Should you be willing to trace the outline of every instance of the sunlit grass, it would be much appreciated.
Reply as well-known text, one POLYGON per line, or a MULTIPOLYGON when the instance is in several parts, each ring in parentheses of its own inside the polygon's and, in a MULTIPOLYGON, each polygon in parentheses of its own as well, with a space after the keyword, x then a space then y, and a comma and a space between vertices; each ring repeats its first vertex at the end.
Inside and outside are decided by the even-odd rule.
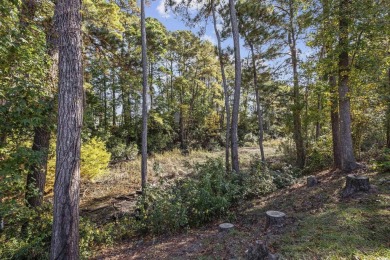
MULTIPOLYGON (((378 259, 390 259, 390 211, 386 210, 383 203, 370 201, 366 203, 352 204, 341 204, 316 215, 309 214, 301 219, 299 225, 296 230, 286 233, 278 244, 283 256, 293 259, 378 259)), ((387 207, 389 205, 387 200, 387 207)))

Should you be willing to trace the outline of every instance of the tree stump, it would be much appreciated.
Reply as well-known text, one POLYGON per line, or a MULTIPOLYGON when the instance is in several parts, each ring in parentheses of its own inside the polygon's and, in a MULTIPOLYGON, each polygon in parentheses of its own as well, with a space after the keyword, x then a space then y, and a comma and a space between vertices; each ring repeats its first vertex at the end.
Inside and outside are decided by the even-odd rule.
POLYGON ((276 259, 274 260, 279 259, 279 256, 276 254, 272 254, 270 253, 266 243, 262 241, 256 241, 255 245, 250 246, 248 250, 246 252, 245 258, 248 260, 262 260, 267 259, 271 260, 276 259))
POLYGON ((219 225, 219 231, 229 231, 233 229, 234 227, 234 225, 230 223, 223 223, 219 225))
POLYGON ((286 214, 282 212, 278 211, 267 211, 266 214, 266 225, 265 229, 267 229, 272 226, 277 226, 279 227, 283 225, 285 218, 286 214))
POLYGON ((308 176, 307 179, 307 187, 311 187, 315 186, 319 183, 316 177, 314 176, 308 176))
POLYGON ((350 174, 346 176, 346 184, 344 189, 342 193, 342 197, 344 198, 349 196, 359 191, 363 191, 366 192, 370 190, 369 178, 365 176, 361 176, 350 174))

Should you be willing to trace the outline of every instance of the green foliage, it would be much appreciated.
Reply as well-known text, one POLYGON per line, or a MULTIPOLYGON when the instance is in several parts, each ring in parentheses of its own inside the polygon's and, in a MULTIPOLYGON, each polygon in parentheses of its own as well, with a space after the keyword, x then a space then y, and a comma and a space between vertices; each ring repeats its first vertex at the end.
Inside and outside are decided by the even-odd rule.
POLYGON ((277 168, 272 165, 267 165, 261 162, 260 158, 254 157, 250 165, 250 169, 248 173, 244 173, 243 175, 244 197, 256 197, 267 194, 276 190, 282 188, 292 185, 295 181, 295 177, 294 168, 290 165, 286 165, 285 163, 281 163, 277 168))
POLYGON ((43 204, 40 208, 32 209, 21 206, 13 209, 13 214, 4 216, 6 224, 4 231, 0 236, 0 259, 49 259, 52 222, 52 208, 51 204, 43 204), (21 233, 21 226, 26 223, 30 223, 25 228, 23 233, 21 233))
POLYGON ((383 150, 381 154, 377 160, 376 165, 375 167, 381 172, 385 173, 389 173, 390 171, 390 149, 388 148, 387 148, 383 150))
POLYGON ((236 175, 226 175, 222 160, 215 160, 209 159, 206 163, 195 165, 195 178, 178 180, 173 183, 162 188, 150 187, 146 190, 146 195, 142 196, 138 202, 139 210, 140 226, 141 230, 159 234, 167 232, 175 232, 181 229, 189 227, 199 226, 212 220, 226 216, 231 206, 238 201, 241 196, 240 191, 240 186, 236 175))
POLYGON ((319 171, 331 166, 333 162, 332 151, 333 153, 332 146, 332 141, 330 135, 326 135, 328 136, 324 136, 310 146, 310 148, 307 152, 306 164, 305 166, 304 173, 308 173, 309 174, 313 172, 319 171))
MULTIPOLYGON (((4 232, 0 233, 0 259, 49 259, 52 227, 52 205, 46 202, 42 207, 35 209, 24 208, 19 210, 25 217, 22 219, 17 215, 6 217, 6 227, 4 232), (24 234, 20 233, 22 224, 29 222, 26 228, 24 234)), ((79 235, 80 233, 80 251, 81 259, 88 259, 93 256, 94 252, 92 248, 102 244, 108 245, 112 244, 114 240, 119 240, 123 238, 124 234, 128 235, 131 223, 132 229, 134 225, 133 221, 127 224, 121 221, 121 226, 111 223, 101 227, 84 218, 80 218, 79 235)))
POLYGON ((24 146, 21 146, 13 150, 2 149, 4 158, 0 162, 0 178, 1 182, 0 189, 0 215, 9 219, 16 220, 21 220, 27 218, 29 214, 26 212, 24 202, 24 196, 26 187, 26 178, 28 171, 30 171, 32 165, 40 159, 40 155, 38 152, 34 152, 30 149, 24 146))
POLYGON ((167 183, 160 187, 148 187, 145 193, 138 201, 138 217, 139 221, 137 227, 141 232, 149 232, 159 234, 176 232, 184 228, 192 227, 196 227, 214 220, 227 217, 231 207, 237 204, 240 200, 266 194, 275 190, 292 184, 294 179, 287 169, 283 172, 274 172, 263 166, 260 160, 254 160, 250 171, 238 174, 226 174, 222 160, 210 159, 202 164, 197 164, 194 168, 194 177, 177 180, 171 184, 167 183))
POLYGON ((155 111, 150 111, 148 121, 148 152, 154 152, 166 150, 173 141, 174 134, 173 130, 171 126, 171 122, 166 114, 161 114, 155 111))
POLYGON ((119 141, 119 142, 113 144, 112 142, 110 145, 111 147, 108 148, 108 150, 111 154, 113 159, 116 160, 126 159, 128 160, 135 159, 138 154, 138 148, 136 144, 131 142, 128 146, 124 143, 119 141))

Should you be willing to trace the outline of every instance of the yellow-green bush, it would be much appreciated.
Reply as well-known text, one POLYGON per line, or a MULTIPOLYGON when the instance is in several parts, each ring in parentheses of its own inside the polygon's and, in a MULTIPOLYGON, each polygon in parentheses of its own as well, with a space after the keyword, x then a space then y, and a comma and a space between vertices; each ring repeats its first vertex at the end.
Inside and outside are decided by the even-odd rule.
POLYGON ((80 173, 82 178, 92 179, 102 175, 107 172, 108 163, 110 162, 111 155, 106 149, 104 142, 96 138, 92 138, 87 142, 82 145, 81 150, 81 171, 80 173))
MULTIPOLYGON (((107 172, 107 168, 111 158, 111 154, 106 150, 105 143, 99 139, 93 138, 88 141, 82 144, 81 149, 81 169, 80 174, 82 179, 86 179, 90 180, 102 175, 107 172)), ((54 184, 55 168, 55 140, 52 141, 50 147, 50 151, 48 165, 47 177, 46 186, 47 190, 51 190, 54 184)))

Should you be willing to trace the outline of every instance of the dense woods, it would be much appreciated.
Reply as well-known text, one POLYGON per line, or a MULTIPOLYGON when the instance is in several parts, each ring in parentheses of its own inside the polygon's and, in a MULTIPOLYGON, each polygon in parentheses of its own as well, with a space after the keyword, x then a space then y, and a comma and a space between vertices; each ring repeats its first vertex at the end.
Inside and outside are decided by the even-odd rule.
MULTIPOLYGON (((176 0, 164 1, 165 9, 188 26, 188 30, 167 30, 164 20, 145 16, 152 4, 144 1, 68 0, 4 0, 0 7, 0 239, 0 259, 75 259, 91 257, 91 247, 149 234, 174 233, 225 218, 244 201, 260 197, 298 182, 299 178, 327 169, 340 179, 349 173, 381 172, 387 186, 390 160, 390 2, 383 0, 308 0, 226 1, 210 0, 204 1, 176 0), (80 200, 96 185, 114 177, 117 169, 134 181, 136 188, 129 188, 123 195, 137 191, 130 213, 120 221, 116 214, 113 221, 96 222, 81 214, 80 200), (170 181, 165 182, 162 166, 164 160, 181 158, 170 181), (249 159, 244 153, 248 147, 255 148, 249 159), (206 40, 206 33, 214 35, 216 40, 206 40), (211 155, 212 159, 205 159, 202 154, 211 155)), ((380 256, 389 257, 390 251, 381 251, 380 256)), ((107 190, 115 188, 106 183, 107 190)))

